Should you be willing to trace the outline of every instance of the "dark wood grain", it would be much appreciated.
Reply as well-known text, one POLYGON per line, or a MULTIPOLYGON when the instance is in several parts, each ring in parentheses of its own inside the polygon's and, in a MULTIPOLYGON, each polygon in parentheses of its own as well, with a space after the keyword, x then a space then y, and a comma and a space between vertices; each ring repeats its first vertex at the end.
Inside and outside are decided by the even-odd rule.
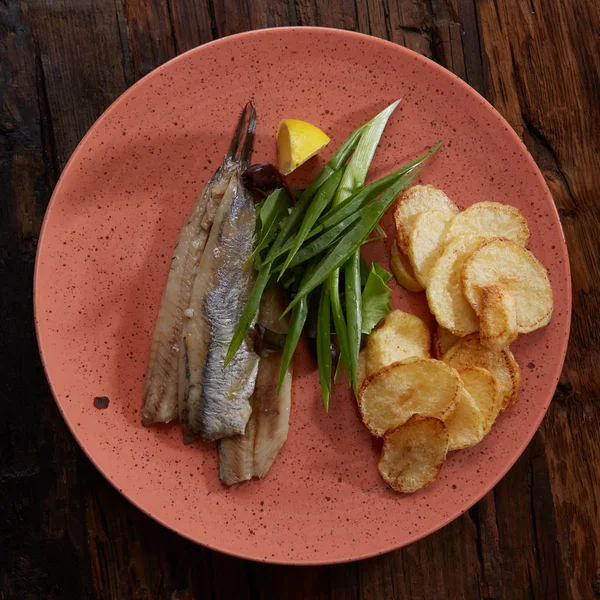
POLYGON ((600 126, 600 7, 597 0, 253 0, 3 0, 0 5, 0 290, 3 387, 0 434, 0 598, 136 599, 259 598, 416 598, 540 598, 600 599, 600 372, 597 367, 600 344, 600 264, 597 240, 600 236, 600 126), (66 428, 51 397, 38 356, 33 325, 31 284, 37 238, 52 189, 75 145, 105 108, 136 80, 179 53, 215 38, 250 29, 288 24, 329 26, 362 31, 410 47, 450 69, 487 97, 522 137, 544 174, 560 212, 571 256, 574 308, 571 340, 564 371, 552 405, 538 433, 510 473, 477 505, 441 531, 398 552, 352 564, 300 569, 251 563, 206 550, 170 533, 135 509, 108 484, 85 457, 66 428))

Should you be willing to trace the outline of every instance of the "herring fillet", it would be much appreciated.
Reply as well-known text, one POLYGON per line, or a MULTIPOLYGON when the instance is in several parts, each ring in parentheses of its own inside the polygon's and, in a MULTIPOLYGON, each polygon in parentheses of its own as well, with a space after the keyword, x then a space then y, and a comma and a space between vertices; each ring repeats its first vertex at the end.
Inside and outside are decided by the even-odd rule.
POLYGON ((226 368, 224 363, 226 352, 255 280, 254 268, 243 268, 244 263, 252 253, 256 213, 253 200, 242 184, 240 171, 247 166, 252 147, 255 122, 255 114, 252 108, 240 161, 240 168, 232 174, 228 188, 219 206, 194 280, 189 306, 185 312, 183 336, 185 362, 182 381, 183 394, 180 415, 186 443, 200 436, 205 441, 212 441, 228 436, 244 433, 251 411, 249 399, 253 392, 258 364, 258 357, 248 337, 226 368))
MULTIPOLYGON (((276 390, 282 357, 282 351, 276 351, 260 358, 254 393, 251 398, 252 414, 246 428, 245 434, 221 439, 218 444, 219 458, 219 476, 224 485, 231 485, 252 479, 254 477, 265 478, 279 451, 287 439, 291 404, 292 369, 290 365, 280 391, 276 390)), ((258 321, 262 326, 278 333, 287 333, 286 321, 278 319, 284 307, 281 291, 278 287, 268 289, 262 298, 258 321)))
POLYGON ((183 313, 188 304, 194 275, 208 235, 206 224, 210 222, 212 213, 223 193, 222 186, 227 185, 230 173, 225 168, 225 173, 211 179, 195 203, 191 214, 182 230, 172 257, 171 266, 162 298, 153 339, 143 395, 142 424, 147 425, 159 422, 168 422, 176 418, 178 413, 177 394, 177 367, 179 358, 183 313))
POLYGON ((241 160, 236 157, 249 112, 253 112, 253 107, 247 105, 242 113, 233 137, 229 151, 224 160, 198 197, 182 230, 175 248, 154 331, 143 393, 142 424, 146 426, 155 423, 168 422, 176 418, 180 412, 180 372, 183 368, 181 357, 181 341, 184 311, 188 308, 194 279, 218 207, 228 187, 233 172, 240 170, 241 160))
POLYGON ((251 253, 256 215, 252 198, 243 189, 239 175, 234 174, 216 215, 194 282, 189 307, 184 316, 183 336, 185 357, 185 379, 181 418, 185 442, 200 436, 204 441, 211 441, 244 432, 251 413, 249 399, 253 392, 258 365, 258 357, 249 338, 240 348, 226 368, 224 364, 226 353, 236 325, 244 309, 255 279, 254 268, 243 269, 242 265, 251 253))

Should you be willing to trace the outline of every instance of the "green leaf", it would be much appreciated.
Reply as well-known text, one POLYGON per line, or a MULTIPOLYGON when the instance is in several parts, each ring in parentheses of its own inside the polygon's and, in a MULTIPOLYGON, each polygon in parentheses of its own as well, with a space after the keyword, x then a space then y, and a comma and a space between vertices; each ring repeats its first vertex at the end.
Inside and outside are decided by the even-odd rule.
POLYGON ((288 210, 293 206, 291 197, 284 188, 279 188, 272 193, 261 203, 262 205, 259 215, 261 224, 263 230, 269 229, 273 224, 278 225, 282 218, 288 214, 288 210))
POLYGON ((291 262, 300 247, 309 235, 316 221, 329 204, 336 190, 343 175, 342 168, 331 176, 326 183, 322 186, 314 197, 304 216, 303 221, 295 238, 292 246, 284 263, 279 277, 281 277, 291 262))
POLYGON ((284 188, 278 188, 263 201, 255 207, 257 210, 257 220, 255 228, 255 235, 257 239, 254 250, 250 257, 244 263, 243 268, 251 264, 263 249, 269 245, 276 235, 282 221, 288 214, 289 209, 292 207, 292 199, 284 188))
POLYGON ((372 267, 376 272, 382 279, 386 284, 392 278, 392 274, 377 263, 372 263, 372 267))
POLYGON ((224 363, 225 368, 227 366, 240 347, 258 313, 261 298, 271 275, 270 270, 270 265, 265 265, 258 273, 254 285, 248 298, 247 303, 234 332, 233 336, 228 348, 224 363))
POLYGON ((351 373, 350 365, 349 361, 350 353, 348 345, 348 333, 344 313, 341 302, 339 286, 339 270, 337 270, 328 278, 330 305, 332 318, 340 352, 340 358, 344 363, 347 373, 351 373))
POLYGON ((387 235, 384 229, 378 224, 375 229, 379 235, 379 236, 377 239, 377 240, 382 239, 387 239, 387 235))
MULTIPOLYGON (((281 360, 280 371, 278 382, 278 392, 280 391, 299 340, 308 316, 310 296, 307 296, 292 310, 284 347, 281 360)), ((304 273, 303 279, 306 279, 314 266, 314 262, 309 264, 304 273)))
POLYGON ((316 233, 320 231, 318 226, 321 225, 324 229, 328 229, 367 204, 381 193, 390 187, 394 182, 407 173, 413 170, 425 161, 437 151, 441 146, 443 142, 439 142, 425 153, 401 167, 392 173, 357 191, 354 195, 347 198, 332 208, 324 215, 319 219, 317 227, 312 231, 316 233))
POLYGON ((285 310, 283 315, 287 314, 303 297, 322 283, 329 275, 346 262, 353 252, 359 248, 386 211, 392 204, 399 193, 415 176, 417 172, 412 172, 404 177, 386 191, 380 198, 360 211, 364 211, 360 220, 344 234, 323 258, 317 266, 309 279, 301 285, 295 297, 285 310))
POLYGON ((266 199, 263 200, 255 204, 256 217, 255 224, 254 234, 257 241, 260 237, 261 228, 262 224, 260 214, 263 207, 266 199))
POLYGON ((356 250, 350 259, 344 265, 345 298, 346 310, 348 357, 347 362, 350 366, 350 378, 353 389, 356 395, 358 390, 357 383, 358 357, 361 343, 362 319, 362 304, 360 268, 360 250, 356 250))
POLYGON ((271 263, 280 255, 282 249, 296 234, 305 213, 309 207, 313 198, 322 185, 342 167, 354 150, 362 134, 364 126, 360 126, 344 142, 315 179, 297 200, 296 204, 282 223, 278 234, 264 260, 265 263, 271 263))
POLYGON ((363 289, 367 282, 370 272, 371 269, 365 259, 361 256, 360 261, 360 263, 361 287, 362 285, 363 289))
POLYGON ((366 124, 355 151, 346 167, 344 174, 336 193, 333 202, 334 207, 340 204, 346 199, 356 192, 359 187, 363 186, 373 157, 388 120, 391 115, 401 100, 397 100, 372 119, 368 124, 366 124))
POLYGON ((331 307, 328 287, 324 285, 321 289, 321 294, 318 311, 316 339, 317 345, 317 360, 320 385, 321 385, 323 401, 326 412, 328 412, 331 389, 332 362, 331 349, 331 307))
POLYGON ((369 274, 367 281, 362 293, 362 333, 368 335, 381 319, 388 315, 391 309, 391 290, 387 285, 388 279, 383 278, 389 274, 386 270, 374 263, 369 274), (386 275, 382 278, 382 272, 386 275))

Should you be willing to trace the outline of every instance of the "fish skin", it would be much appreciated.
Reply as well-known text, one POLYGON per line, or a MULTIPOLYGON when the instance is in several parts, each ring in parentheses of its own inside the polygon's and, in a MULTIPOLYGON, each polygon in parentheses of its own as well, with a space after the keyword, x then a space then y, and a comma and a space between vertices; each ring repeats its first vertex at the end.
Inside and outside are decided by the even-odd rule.
MULTIPOLYGON (((276 390, 283 351, 276 351, 260 358, 254 393, 251 398, 252 414, 246 428, 245 434, 222 439, 218 442, 219 458, 219 475, 223 484, 231 485, 252 479, 254 477, 265 478, 279 451, 287 439, 291 405, 292 367, 289 368, 280 391, 276 390)), ((287 322, 279 318, 285 306, 281 290, 277 286, 267 290, 262 299, 258 322, 263 326, 277 333, 287 333, 287 322)))
POLYGON ((229 159, 217 171, 207 184, 195 203, 191 213, 182 230, 172 256, 171 265, 164 290, 154 332, 143 394, 142 422, 145 426, 161 422, 167 423, 178 417, 178 367, 179 363, 184 310, 188 307, 193 282, 217 208, 227 188, 236 164, 229 159))
POLYGON ((143 395, 142 424, 146 426, 154 423, 167 422, 181 416, 185 374, 185 363, 182 348, 183 314, 189 306, 192 287, 215 216, 234 173, 240 174, 249 164, 256 121, 256 115, 253 105, 249 102, 243 110, 235 130, 229 150, 223 162, 198 197, 181 232, 174 250, 170 268, 163 294, 152 342, 143 395))
POLYGON ((249 400, 254 390, 259 358, 248 337, 228 365, 224 366, 225 357, 236 326, 245 307, 255 279, 255 269, 241 267, 252 252, 256 213, 253 200, 243 187, 240 175, 235 172, 230 180, 229 187, 219 207, 193 284, 189 307, 184 318, 183 334, 185 357, 185 381, 181 419, 184 430, 184 439, 187 443, 197 437, 209 442, 225 437, 244 433, 252 411, 249 400))

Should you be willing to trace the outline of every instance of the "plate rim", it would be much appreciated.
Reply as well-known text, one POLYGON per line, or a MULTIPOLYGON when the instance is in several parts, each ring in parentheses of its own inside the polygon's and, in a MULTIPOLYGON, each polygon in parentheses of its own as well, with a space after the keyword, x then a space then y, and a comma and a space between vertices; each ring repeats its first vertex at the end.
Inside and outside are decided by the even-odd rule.
POLYGON ((562 263, 566 295, 565 299, 567 331, 561 339, 560 358, 554 377, 555 390, 565 361, 571 330, 572 302, 572 284, 569 253, 559 213, 553 197, 540 169, 525 144, 501 113, 481 94, 465 81, 435 61, 399 44, 374 36, 349 30, 318 26, 286 26, 263 28, 241 32, 210 41, 190 49, 167 61, 144 76, 124 91, 101 113, 76 146, 64 167, 56 183, 45 212, 37 243, 33 279, 33 295, 34 323, 39 353, 48 385, 61 415, 73 437, 83 452, 105 479, 133 506, 161 525, 188 540, 211 550, 215 550, 230 556, 263 563, 292 566, 314 566, 342 564, 379 556, 405 547, 426 537, 448 525, 479 502, 513 467, 535 435, 548 411, 553 395, 546 399, 543 408, 520 445, 516 446, 501 470, 493 479, 464 504, 445 518, 418 534, 409 537, 402 543, 392 543, 378 551, 358 552, 349 556, 327 560, 297 560, 289 558, 259 558, 243 551, 235 551, 202 541, 173 524, 165 522, 161 517, 148 510, 129 494, 120 488, 110 475, 101 468, 78 435, 76 428, 63 409, 45 359, 43 336, 40 330, 41 301, 38 292, 38 283, 42 250, 47 226, 66 174, 79 158, 83 146, 102 124, 109 114, 141 85, 147 83, 173 64, 194 53, 202 52, 204 48, 229 43, 232 39, 281 33, 313 33, 345 37, 353 43, 360 40, 381 45, 386 51, 404 53, 419 61, 428 68, 433 68, 440 76, 449 77, 468 94, 473 94, 490 109, 505 126, 507 132, 524 152, 534 169, 534 174, 541 182, 550 201, 550 210, 556 219, 560 236, 560 249, 566 259, 562 263))

